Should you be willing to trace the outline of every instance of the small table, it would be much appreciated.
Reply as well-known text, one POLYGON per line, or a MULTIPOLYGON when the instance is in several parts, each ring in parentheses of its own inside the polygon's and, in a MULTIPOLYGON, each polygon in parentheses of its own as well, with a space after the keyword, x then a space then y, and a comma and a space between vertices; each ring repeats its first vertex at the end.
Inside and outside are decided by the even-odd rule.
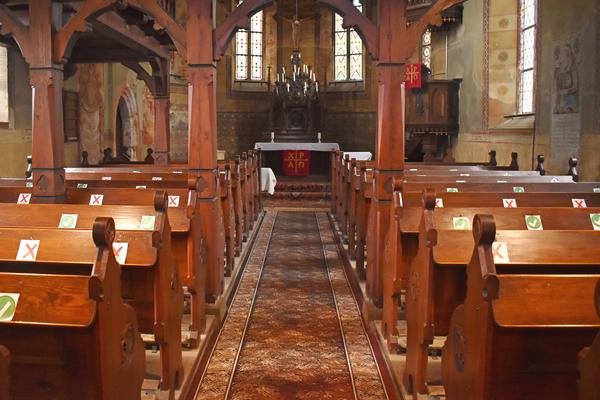
POLYGON ((330 172, 330 156, 333 151, 340 150, 339 143, 286 142, 257 142, 254 149, 263 151, 263 166, 271 168, 277 177, 283 174, 283 156, 285 151, 307 151, 312 153, 310 160, 310 176, 327 176, 330 172))
POLYGON ((340 149, 339 144, 337 143, 310 143, 276 142, 258 142, 254 145, 256 150, 269 151, 297 150, 317 151, 322 152, 330 152, 335 151, 340 149))

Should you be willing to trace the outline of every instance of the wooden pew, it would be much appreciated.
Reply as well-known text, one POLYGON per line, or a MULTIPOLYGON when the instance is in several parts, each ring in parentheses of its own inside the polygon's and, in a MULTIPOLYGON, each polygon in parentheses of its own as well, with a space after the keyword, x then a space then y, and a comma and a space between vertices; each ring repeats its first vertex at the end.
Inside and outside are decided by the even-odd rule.
POLYGON ((240 157, 235 157, 230 163, 233 201, 235 218, 235 256, 239 256, 241 254, 242 248, 244 225, 243 208, 243 195, 241 186, 240 161, 240 157))
MULTIPOLYGON (((579 379, 578 384, 578 400, 600 400, 600 333, 598 333, 591 346, 585 348, 579 353, 578 358, 579 379)), ((600 319, 600 279, 596 286, 595 297, 597 312, 600 319)))
POLYGON ((160 346, 160 388, 173 393, 183 381, 183 371, 181 349, 181 325, 183 310, 183 296, 178 271, 171 244, 171 232, 167 212, 167 196, 165 192, 158 192, 155 196, 154 206, 105 206, 93 207, 88 205, 60 204, 53 205, 43 204, 18 205, 14 204, 0 204, 0 227, 11 228, 54 228, 58 232, 63 232, 67 229, 87 230, 92 228, 94 220, 97 216, 114 218, 117 228, 115 238, 115 252, 125 251, 126 257, 122 263, 121 281, 122 285, 122 297, 135 309, 141 333, 154 335, 153 341, 160 346), (69 215, 76 225, 67 225, 63 229, 60 225, 65 215, 69 215))
POLYGON ((232 189, 231 173, 229 163, 224 165, 224 169, 220 171, 219 175, 221 192, 220 193, 224 227, 225 235, 225 263, 224 276, 231 276, 235 262, 235 228, 234 201, 232 189))
MULTIPOLYGON (((0 229, 0 293, 19 293, 12 320, 0 321, 0 342, 10 348, 12 362, 10 370, 10 398, 14 400, 37 399, 92 399, 115 400, 140 399, 144 372, 144 347, 140 336, 135 312, 121 297, 121 269, 113 254, 114 222, 108 218, 99 218, 94 222, 93 230, 19 229, 0 229), (33 239, 40 240, 35 261, 14 260, 21 241, 33 239)), ((23 252, 25 259, 31 258, 23 252)))
POLYGON ((10 359, 10 353, 6 347, 0 345, 0 400, 9 400, 9 387, 10 381, 9 377, 10 359))
POLYGON ((441 243, 436 256, 443 260, 448 268, 468 257, 466 299, 453 312, 448 338, 444 346, 442 362, 443 379, 447 400, 522 399, 577 399, 577 354, 584 345, 590 342, 600 327, 600 322, 594 302, 594 290, 600 276, 600 255, 597 251, 600 233, 595 231, 538 231, 532 232, 496 231, 493 215, 480 214, 475 217, 473 233, 475 246, 467 246, 472 240, 463 240, 441 243), (506 252, 497 249, 503 242, 506 252))
POLYGON ((359 278, 362 280, 366 279, 366 275, 365 264, 366 264, 365 253, 369 212, 371 205, 371 201, 373 194, 373 171, 368 169, 366 166, 361 167, 360 186, 357 205, 356 228, 356 247, 355 252, 356 266, 359 278))
MULTIPOLYGON (((434 336, 447 336, 451 312, 463 301, 466 289, 466 266, 469 260, 469 252, 462 251, 458 246, 472 247, 472 238, 468 229, 476 213, 493 213, 503 230, 516 230, 527 231, 526 216, 539 215, 544 230, 594 230, 589 213, 599 213, 600 209, 548 208, 517 208, 513 209, 499 208, 435 208, 435 195, 429 193, 424 196, 424 207, 419 230, 417 252, 412 261, 407 281, 395 285, 403 285, 406 289, 407 343, 406 369, 404 376, 405 385, 411 393, 426 393, 426 377, 429 345, 433 344, 434 336), (467 218, 466 229, 456 229, 453 222, 456 217, 467 218)), ((524 238, 530 232, 523 232, 524 238)))
MULTIPOLYGON (((515 192, 547 192, 600 193, 600 183, 544 183, 536 182, 537 177, 531 182, 496 183, 492 182, 468 183, 444 182, 442 177, 436 177, 437 182, 420 182, 408 181, 403 183, 403 191, 421 192, 424 187, 432 188, 438 192, 452 192, 456 191, 461 192, 465 191, 472 192, 502 192, 506 193, 515 192)), ((382 296, 383 284, 381 276, 382 268, 376 268, 375 255, 380 249, 383 256, 384 239, 379 243, 375 234, 376 230, 373 226, 376 217, 372 202, 367 224, 372 226, 366 230, 373 229, 366 239, 367 256, 367 295, 376 306, 381 307, 383 302, 382 296), (371 264, 375 267, 370 268, 371 264)), ((538 178, 545 180, 548 176, 538 178)))
MULTIPOLYGON (((200 213, 198 209, 196 181, 192 180, 190 189, 170 189, 168 197, 168 214, 171 227, 173 253, 176 259, 182 284, 188 289, 191 299, 191 311, 190 336, 185 344, 195 348, 199 342, 199 335, 205 330, 206 296, 206 290, 217 290, 219 283, 213 283, 207 288, 208 282, 207 278, 208 268, 205 243, 201 234, 200 221, 200 213)), ((156 191, 151 189, 99 188, 86 189, 68 188, 65 201, 70 204, 93 204, 106 206, 117 205, 141 206, 154 204, 156 191)), ((2 187, 0 191, 0 203, 17 203, 22 194, 30 194, 30 189, 10 188, 2 187)), ((213 273, 213 277, 217 277, 219 273, 213 273)))

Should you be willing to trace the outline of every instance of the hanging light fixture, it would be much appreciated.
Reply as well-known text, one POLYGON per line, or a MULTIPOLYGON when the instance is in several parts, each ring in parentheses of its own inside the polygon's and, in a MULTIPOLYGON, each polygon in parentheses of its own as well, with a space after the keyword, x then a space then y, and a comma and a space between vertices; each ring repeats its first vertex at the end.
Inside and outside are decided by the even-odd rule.
POLYGON ((284 66, 281 71, 277 75, 275 85, 275 91, 278 98, 285 104, 291 103, 293 105, 307 104, 317 99, 319 91, 319 84, 316 78, 316 75, 310 66, 303 64, 299 45, 298 30, 300 26, 300 21, 298 17, 298 0, 295 1, 295 15, 292 28, 294 47, 291 57, 291 61, 292 67, 291 74, 287 74, 284 66))

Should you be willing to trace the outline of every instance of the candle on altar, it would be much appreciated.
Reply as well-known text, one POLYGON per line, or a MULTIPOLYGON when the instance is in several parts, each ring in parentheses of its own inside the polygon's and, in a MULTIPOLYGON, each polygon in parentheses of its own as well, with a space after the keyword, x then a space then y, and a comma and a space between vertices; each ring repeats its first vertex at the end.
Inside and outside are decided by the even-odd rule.
POLYGON ((276 133, 272 131, 271 134, 271 142, 274 142, 275 134, 276 133))
POLYGON ((322 139, 321 135, 321 132, 318 132, 318 141, 321 142, 321 137, 322 139))

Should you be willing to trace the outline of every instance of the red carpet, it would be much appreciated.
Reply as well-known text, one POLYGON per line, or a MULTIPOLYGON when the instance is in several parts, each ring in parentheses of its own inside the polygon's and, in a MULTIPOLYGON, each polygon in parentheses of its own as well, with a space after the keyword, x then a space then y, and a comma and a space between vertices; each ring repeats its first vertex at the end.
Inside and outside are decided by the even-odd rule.
POLYGON ((269 212, 266 217, 235 297, 200 384, 196 399, 347 399, 372 400, 387 399, 376 362, 362 323, 357 305, 349 287, 326 214, 305 213, 269 212))

